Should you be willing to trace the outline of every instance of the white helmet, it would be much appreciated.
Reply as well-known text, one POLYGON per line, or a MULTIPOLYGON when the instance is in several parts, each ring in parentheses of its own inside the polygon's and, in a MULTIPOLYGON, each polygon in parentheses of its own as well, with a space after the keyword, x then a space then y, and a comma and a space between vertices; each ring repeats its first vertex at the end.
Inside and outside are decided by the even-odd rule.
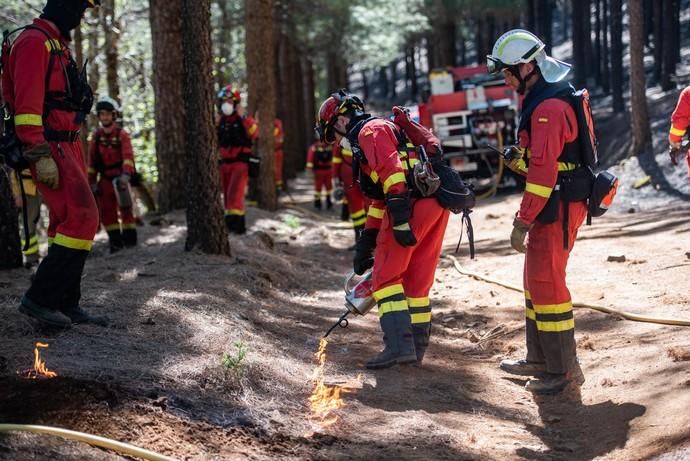
POLYGON ((487 68, 490 74, 498 73, 509 67, 524 63, 535 61, 545 80, 551 84, 563 80, 570 70, 572 65, 548 56, 544 50, 545 45, 535 34, 523 29, 513 29, 503 34, 495 43, 491 55, 487 55, 487 68))
POLYGON ((96 112, 100 112, 102 110, 110 111, 115 112, 120 112, 120 108, 118 102, 112 98, 107 95, 102 95, 98 100, 96 104, 96 112))

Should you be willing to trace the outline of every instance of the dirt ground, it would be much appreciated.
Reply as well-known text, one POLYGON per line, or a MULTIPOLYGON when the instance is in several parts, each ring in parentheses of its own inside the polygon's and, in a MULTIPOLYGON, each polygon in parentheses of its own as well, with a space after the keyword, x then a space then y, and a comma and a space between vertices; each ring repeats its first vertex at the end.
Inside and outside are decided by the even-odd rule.
MULTIPOLYGON (((536 398, 524 389, 525 380, 505 375, 496 366, 501 359, 524 354, 524 308, 521 294, 458 274, 449 259, 441 259, 431 297, 434 316, 432 340, 424 365, 368 372, 362 364, 382 346, 376 314, 352 319, 349 327, 331 333, 325 374, 327 383, 359 383, 344 398, 337 424, 323 430, 311 417, 308 402, 318 340, 343 311, 342 277, 350 269, 352 232, 334 213, 312 213, 304 180, 293 194, 303 208, 285 208, 275 214, 249 209, 250 234, 231 238, 231 259, 184 252, 184 215, 175 214, 140 229, 141 247, 109 256, 102 232, 87 263, 83 284, 83 306, 96 313, 110 315, 111 327, 78 326, 66 331, 39 330, 15 309, 30 275, 23 269, 0 274, 0 423, 27 423, 57 426, 113 438, 183 460, 370 459, 590 460, 690 459, 690 330, 686 328, 630 322, 585 309, 575 310, 578 353, 587 379, 580 392, 570 389, 562 395, 536 398), (34 342, 50 343, 41 353, 58 378, 28 381, 16 373, 31 366, 34 342), (238 364, 223 365, 223 353, 237 357, 238 344, 249 352, 238 364)), ((690 264, 690 204, 679 200, 662 209, 641 209, 629 214, 631 199, 624 196, 616 209, 582 230, 569 264, 568 281, 574 299, 645 315, 690 319, 687 275, 690 264), (609 256, 623 256, 626 262, 607 262, 609 256)), ((481 203, 473 214, 478 256, 471 262, 464 242, 458 257, 464 268, 518 285, 521 280, 522 257, 509 248, 508 235, 520 195, 503 195, 481 203)), ((119 455, 58 438, 16 433, 0 436, 0 460, 61 460, 123 459, 119 455)), ((454 216, 445 235, 444 255, 453 254, 461 224, 454 216)))

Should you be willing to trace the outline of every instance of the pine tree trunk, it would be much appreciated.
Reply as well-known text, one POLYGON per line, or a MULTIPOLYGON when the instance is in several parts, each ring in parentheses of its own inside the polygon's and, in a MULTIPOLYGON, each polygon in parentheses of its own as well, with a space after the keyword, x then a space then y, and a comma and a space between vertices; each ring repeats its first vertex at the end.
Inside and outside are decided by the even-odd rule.
POLYGON ((675 55, 676 53, 673 47, 674 43, 674 0, 663 0, 663 6, 664 16, 662 22, 663 39, 664 47, 662 59, 661 80, 661 90, 668 91, 676 87, 671 79, 671 75, 675 74, 676 66, 675 55))
POLYGON ((214 99, 212 75, 213 71, 210 16, 210 0, 182 0, 182 44, 184 80, 184 103, 186 116, 185 131, 185 143, 187 210, 187 235, 185 246, 186 251, 198 249, 206 253, 230 255, 230 248, 220 200, 220 191, 217 161, 217 145, 214 124, 214 99))
POLYGON ((185 141, 184 137, 185 125, 183 89, 182 37, 182 0, 149 0, 153 58, 153 84, 155 100, 156 155, 158 162, 159 190, 159 208, 163 213, 186 207, 187 201, 184 187, 185 181, 185 166, 184 161, 185 141))
MULTIPOLYGON (((303 54, 301 59, 303 60, 302 67, 304 74, 304 97, 306 124, 307 129, 305 135, 305 145, 301 149, 294 153, 296 160, 295 166, 298 171, 304 170, 306 163, 306 155, 307 145, 311 144, 314 137, 314 129, 316 118, 316 110, 314 68, 311 60, 303 54)), ((363 70, 363 76, 366 76, 363 70)))
POLYGON ((654 46, 653 54, 654 58, 654 64, 653 81, 656 83, 660 83, 662 76, 662 66, 664 50, 664 42, 666 34, 664 34, 662 22, 663 15, 665 14, 663 2, 661 0, 654 2, 652 9, 654 46))
POLYGON ((587 76, 585 54, 585 21, 584 10, 583 3, 579 0, 572 0, 572 26, 573 48, 574 82, 577 87, 581 87, 585 85, 586 77, 587 76))
MULTIPOLYGON (((595 29, 594 33, 595 39, 593 53, 593 62, 598 64, 601 62, 602 44, 602 36, 601 17, 601 6, 602 0, 595 0, 595 19, 594 23, 595 29)), ((597 65, 594 68, 594 75, 596 83, 600 83, 602 79, 601 67, 597 65)))
POLYGON ((0 166, 0 269, 8 269, 21 267, 22 263, 21 244, 19 235, 18 216, 18 211, 15 205, 14 198, 10 187, 9 176, 15 172, 4 166, 0 166))
POLYGON ((579 0, 583 4, 579 7, 582 8, 583 22, 582 20, 583 28, 583 35, 582 39, 583 55, 585 66, 584 72, 586 80, 593 75, 593 66, 589 65, 592 61, 593 55, 591 35, 591 0, 579 0))
POLYGON ((608 1, 609 0, 601 0, 602 5, 601 10, 602 36, 602 50, 600 58, 601 78, 601 86, 604 94, 608 95, 610 92, 610 54, 608 33, 609 33, 608 1))
POLYGON ((394 100, 396 97, 397 70, 397 59, 395 59, 389 64, 390 72, 390 80, 391 84, 389 88, 390 92, 388 96, 389 100, 394 100))
POLYGON ((644 33, 643 0, 629 0, 630 35, 631 89, 631 112, 633 143, 632 154, 637 155, 641 153, 650 145, 651 137, 646 96, 646 87, 644 67, 644 33))
POLYGON ((104 39, 105 60, 106 68, 106 78, 108 89, 108 95, 118 101, 120 101, 120 89, 118 79, 118 38, 119 28, 115 16, 115 0, 103 0, 100 9, 100 20, 102 32, 104 39))
POLYGON ((273 69, 273 0, 254 0, 245 2, 246 22, 246 34, 252 38, 246 41, 246 53, 248 77, 251 73, 249 92, 254 95, 257 110, 260 115, 258 149, 261 160, 260 174, 258 186, 259 192, 259 206, 270 211, 277 209, 277 203, 274 176, 275 160, 273 132, 275 113, 275 85, 273 69))
POLYGON ((614 112, 619 113, 623 112, 625 108, 623 97, 623 73, 622 56, 623 52, 622 35, 622 0, 609 0, 611 5, 610 10, 611 38, 611 85, 613 108, 614 112))

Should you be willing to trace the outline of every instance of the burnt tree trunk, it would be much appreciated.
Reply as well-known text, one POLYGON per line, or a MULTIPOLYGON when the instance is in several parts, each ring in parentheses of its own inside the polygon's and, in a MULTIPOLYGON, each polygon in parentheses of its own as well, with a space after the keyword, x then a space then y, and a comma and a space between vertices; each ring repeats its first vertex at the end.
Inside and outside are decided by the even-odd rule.
POLYGON ((623 97, 623 72, 622 57, 623 53, 622 34, 622 0, 610 0, 611 48, 611 85, 613 108, 614 112, 619 113, 624 111, 625 107, 623 97))
POLYGON ((650 145, 651 136, 646 95, 646 87, 644 67, 644 33, 643 0, 629 0, 630 39, 631 107, 631 114, 633 142, 632 154, 637 155, 642 153, 650 145))
POLYGON ((156 152, 159 177, 159 208, 162 213, 184 208, 187 203, 185 192, 185 166, 184 159, 185 141, 184 137, 185 123, 183 100, 183 83, 182 44, 180 39, 182 32, 182 0, 149 0, 149 4, 153 57, 153 82, 155 105, 156 152))
POLYGON ((22 263, 21 243, 19 234, 18 217, 18 212, 10 186, 9 175, 14 174, 14 171, 4 166, 0 166, 0 269, 9 269, 21 267, 22 263))
POLYGON ((246 53, 248 77, 252 75, 248 80, 250 84, 249 93, 254 95, 257 110, 260 115, 259 129, 258 150, 261 159, 259 183, 259 207, 272 211, 277 208, 277 202, 274 178, 275 161, 273 132, 275 113, 275 96, 273 34, 273 0, 254 0, 245 2, 246 22, 246 53))
POLYGON ((184 103, 186 116, 185 131, 185 143, 187 210, 187 236, 184 249, 188 251, 198 249, 206 253, 230 255, 230 248, 220 200, 219 178, 217 164, 217 145, 214 127, 214 100, 212 76, 213 71, 210 16, 210 0, 182 0, 182 44, 184 79, 184 103))

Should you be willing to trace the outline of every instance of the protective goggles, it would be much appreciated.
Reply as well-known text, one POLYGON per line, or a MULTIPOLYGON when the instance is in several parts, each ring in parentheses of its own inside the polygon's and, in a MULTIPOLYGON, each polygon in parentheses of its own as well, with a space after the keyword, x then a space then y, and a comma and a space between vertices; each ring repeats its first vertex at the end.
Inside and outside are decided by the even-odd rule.
POLYGON ((543 49, 544 45, 541 43, 537 43, 523 55, 521 57, 516 63, 510 64, 505 63, 495 56, 489 55, 486 56, 487 62, 487 70, 489 74, 496 74, 506 70, 514 69, 518 64, 530 62, 537 52, 543 49))
POLYGON ((320 120, 318 124, 315 128, 315 133, 323 143, 330 144, 335 143, 335 131, 333 125, 337 119, 337 115, 327 123, 322 120, 320 120))

